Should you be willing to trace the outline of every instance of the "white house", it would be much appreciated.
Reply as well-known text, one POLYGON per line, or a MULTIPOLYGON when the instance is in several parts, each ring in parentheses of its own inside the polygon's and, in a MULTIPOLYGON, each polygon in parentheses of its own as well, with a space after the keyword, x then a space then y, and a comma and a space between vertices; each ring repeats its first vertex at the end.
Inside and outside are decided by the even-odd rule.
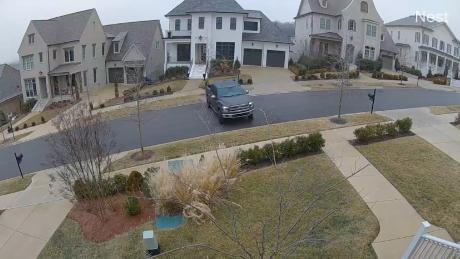
POLYGON ((398 49, 398 57, 402 65, 410 67, 414 67, 421 70, 424 76, 431 70, 432 74, 443 74, 447 71, 449 76, 456 75, 458 72, 460 60, 460 42, 446 23, 442 22, 423 20, 422 17, 417 17, 414 15, 387 23, 386 25, 398 49))
POLYGON ((284 35, 282 31, 260 11, 248 10, 243 9, 235 0, 185 0, 166 15, 169 20, 169 28, 165 41, 165 61, 164 68, 183 65, 191 67, 191 78, 201 78, 210 60, 217 59, 239 60, 243 65, 253 65, 267 67, 282 67, 287 68, 290 53, 290 41, 288 36, 284 35))
POLYGON ((38 99, 33 111, 41 111, 50 103, 56 100, 73 98, 85 91, 89 91, 96 87, 105 86, 110 78, 111 82, 132 83, 129 67, 142 67, 144 76, 152 76, 162 74, 163 64, 153 59, 164 60, 164 55, 162 33, 159 21, 151 21, 103 26, 95 9, 91 9, 45 20, 32 20, 29 25, 23 38, 18 52, 21 63, 21 82, 24 99, 38 99), (107 69, 106 63, 111 68, 107 69), (122 75, 117 77, 117 73, 122 75))
POLYGON ((302 0, 295 21, 296 26, 295 35, 295 57, 300 57, 301 55, 314 56, 336 55, 346 59, 349 63, 353 63, 360 52, 365 59, 375 60, 381 57, 385 68, 389 69, 393 69, 394 65, 394 58, 397 51, 384 26, 384 23, 377 10, 372 0, 302 0))

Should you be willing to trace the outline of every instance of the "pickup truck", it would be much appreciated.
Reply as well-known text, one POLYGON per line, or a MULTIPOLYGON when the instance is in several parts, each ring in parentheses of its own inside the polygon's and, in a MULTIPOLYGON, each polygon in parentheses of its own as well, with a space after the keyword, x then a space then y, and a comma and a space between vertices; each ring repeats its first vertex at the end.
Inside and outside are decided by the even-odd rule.
POLYGON ((254 104, 248 95, 248 91, 243 89, 236 81, 221 81, 208 85, 206 88, 206 94, 207 104, 210 109, 212 109, 217 116, 221 124, 225 123, 225 119, 247 118, 253 120, 254 104))

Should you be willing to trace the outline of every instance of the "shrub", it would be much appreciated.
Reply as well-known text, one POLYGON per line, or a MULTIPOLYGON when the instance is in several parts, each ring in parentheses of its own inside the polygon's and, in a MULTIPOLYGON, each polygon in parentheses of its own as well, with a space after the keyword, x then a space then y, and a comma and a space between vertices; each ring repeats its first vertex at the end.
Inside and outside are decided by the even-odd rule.
POLYGON ((323 79, 325 79, 325 73, 323 72, 320 73, 320 78, 323 79))
POLYGON ((140 191, 142 187, 143 183, 143 177, 141 173, 137 171, 132 171, 129 176, 127 180, 127 190, 133 192, 140 191))
POLYGON ((238 81, 238 84, 243 85, 244 83, 243 79, 240 78, 238 81))
POLYGON ((443 77, 432 77, 431 80, 434 84, 443 85, 447 85, 447 78, 443 77))
POLYGON ((21 105, 21 109, 22 113, 27 113, 31 112, 31 111, 35 105, 37 101, 36 99, 29 99, 21 105))
POLYGON ((90 102, 89 105, 89 109, 90 111, 94 110, 94 106, 92 102, 90 102))
POLYGON ((380 124, 378 124, 374 126, 374 131, 376 138, 383 139, 386 135, 387 134, 386 129, 387 129, 386 125, 380 124))
POLYGON ((13 128, 9 127, 8 127, 7 131, 9 132, 7 133, 12 133, 13 132, 13 128))
POLYGON ((187 76, 189 72, 189 68, 186 66, 174 66, 176 67, 171 67, 167 69, 165 73, 165 77, 166 79, 170 79, 179 77, 183 77, 182 78, 187 76))
POLYGON ((295 75, 294 79, 295 81, 299 81, 299 76, 297 75, 295 75))
POLYGON ((409 68, 407 67, 402 67, 402 70, 407 73, 410 74, 414 75, 418 77, 422 77, 422 72, 414 67, 409 68))
POLYGON ((247 81, 248 86, 249 85, 252 85, 253 83, 253 81, 250 77, 247 81))
POLYGON ((233 65, 233 69, 235 70, 239 70, 241 68, 241 64, 239 60, 237 59, 236 59, 233 65))
POLYGON ((305 72, 309 74, 314 74, 325 73, 329 72, 329 69, 327 68, 323 68, 319 69, 312 69, 305 72))
POLYGON ((367 126, 365 127, 359 128, 354 131, 354 135, 355 135, 359 143, 368 143, 374 137, 374 133, 372 128, 371 126, 367 126))
POLYGON ((308 70, 311 69, 322 69, 331 67, 331 65, 334 61, 335 58, 331 56, 321 57, 309 57, 304 55, 299 58, 298 63, 303 64, 308 70))
POLYGON ((28 128, 28 124, 26 123, 23 124, 23 129, 24 129, 28 128))
POLYGON ((459 125, 460 123, 460 113, 459 113, 456 118, 454 122, 452 123, 455 125, 459 125))
POLYGON ((382 70, 383 65, 382 60, 378 59, 380 60, 375 61, 367 59, 363 59, 359 61, 359 64, 357 64, 358 68, 361 70, 373 72, 382 70))
POLYGON ((105 108, 105 104, 103 103, 102 102, 99 106, 100 110, 101 109, 105 108))
POLYGON ((135 216, 140 214, 141 212, 141 207, 138 198, 134 197, 128 197, 126 201, 124 206, 125 212, 128 216, 135 216))
POLYGON ((172 89, 169 85, 166 90, 167 93, 172 93, 172 89))
POLYGON ((428 73, 427 74, 427 78, 429 79, 433 77, 432 71, 430 66, 428 73))
POLYGON ((76 180, 73 185, 73 191, 76 199, 80 201, 81 200, 85 200, 89 198, 90 196, 90 189, 87 184, 80 180, 76 180))
POLYGON ((288 66, 290 67, 290 66, 294 65, 294 62, 292 58, 290 58, 288 62, 288 66))
POLYGON ((14 130, 15 131, 19 131, 20 130, 19 126, 16 126, 14 130))
POLYGON ((350 72, 349 73, 349 78, 351 79, 355 79, 359 78, 360 74, 361 73, 357 70, 355 70, 350 72))
POLYGON ((36 125, 36 122, 32 122, 31 125, 33 127, 37 126, 36 125))
POLYGON ((127 188, 128 177, 124 175, 120 174, 118 174, 113 177, 113 183, 118 192, 125 192, 127 188))
POLYGON ((162 87, 159 92, 161 94, 159 95, 164 95, 165 93, 165 91, 162 87))
POLYGON ((325 143, 325 141, 321 134, 322 133, 316 132, 318 133, 313 133, 308 136, 307 141, 307 145, 309 149, 309 152, 313 152, 316 153, 321 151, 322 147, 324 147, 325 143))
POLYGON ((291 73, 292 71, 295 75, 300 76, 304 75, 305 74, 307 69, 306 68, 303 64, 295 64, 291 66, 290 67, 291 73))
POLYGON ((398 128, 400 133, 403 134, 409 134, 411 130, 412 126, 413 123, 411 118, 403 118, 405 119, 398 120, 397 119, 396 124, 398 128))
POLYGON ((158 95, 158 91, 157 90, 153 90, 152 94, 153 96, 157 96, 158 95))

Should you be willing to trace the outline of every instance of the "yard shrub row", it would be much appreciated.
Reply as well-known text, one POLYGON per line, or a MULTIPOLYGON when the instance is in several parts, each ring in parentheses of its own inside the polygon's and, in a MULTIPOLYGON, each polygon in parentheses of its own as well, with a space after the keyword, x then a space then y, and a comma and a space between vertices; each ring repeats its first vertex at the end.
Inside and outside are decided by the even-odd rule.
POLYGON ((354 133, 358 143, 363 144, 369 143, 371 141, 376 141, 383 140, 387 138, 393 138, 405 135, 410 134, 412 126, 412 119, 408 118, 404 118, 406 119, 398 120, 393 123, 382 124, 368 125, 364 127, 356 129, 354 133))
POLYGON ((366 59, 360 58, 358 57, 356 61, 356 64, 361 71, 367 71, 371 72, 380 71, 382 68, 383 67, 383 63, 381 59, 375 60, 377 61, 366 59))
POLYGON ((382 72, 373 72, 372 77, 372 78, 376 79, 385 80, 391 80, 408 81, 408 77, 407 76, 399 75, 390 74, 382 72))
POLYGON ((281 161, 287 159, 291 159, 297 156, 313 153, 317 153, 321 151, 325 144, 325 140, 320 133, 313 133, 308 136, 309 137, 301 136, 292 139, 288 139, 280 143, 267 144, 261 148, 257 146, 248 150, 241 150, 238 155, 239 160, 243 166, 256 166, 262 164, 271 162, 274 155, 277 161, 281 161))
POLYGON ((414 67, 415 66, 410 67, 406 67, 404 66, 403 65, 402 70, 405 72, 409 74, 416 75, 414 76, 422 77, 422 72, 414 67))
POLYGON ((176 66, 174 67, 169 67, 165 72, 164 77, 162 77, 162 79, 166 79, 181 78, 185 78, 187 77, 189 72, 189 68, 186 66, 176 66))
MULTIPOLYGON (((321 72, 319 78, 317 75, 313 74, 306 74, 301 76, 301 77, 296 75, 295 78, 294 76, 295 81, 303 80, 304 81, 313 80, 326 79, 324 80, 339 79, 340 77, 340 73, 329 73, 321 72)), ((350 79, 355 79, 359 78, 360 73, 356 70, 349 72, 348 77, 350 79)))

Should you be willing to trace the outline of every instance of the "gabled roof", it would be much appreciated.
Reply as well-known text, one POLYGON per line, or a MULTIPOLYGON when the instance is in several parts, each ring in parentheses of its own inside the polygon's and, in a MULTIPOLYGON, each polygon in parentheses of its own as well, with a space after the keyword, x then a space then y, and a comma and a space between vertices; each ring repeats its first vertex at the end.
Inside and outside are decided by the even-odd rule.
POLYGON ((104 32, 108 35, 116 35, 125 34, 124 39, 123 45, 121 46, 120 53, 113 53, 113 43, 110 48, 106 60, 109 61, 121 61, 133 44, 135 44, 139 49, 145 57, 149 57, 152 45, 155 38, 155 34, 158 30, 160 32, 160 36, 157 40, 161 40, 162 36, 161 25, 159 20, 153 20, 149 21, 145 21, 124 23, 108 25, 104 26, 104 32))
POLYGON ((0 65, 0 103, 20 95, 22 94, 22 90, 20 86, 21 85, 20 80, 20 71, 6 64, 2 64, 4 65, 0 65))
POLYGON ((233 0, 185 0, 177 6, 166 15, 166 17, 171 16, 180 16, 187 15, 191 13, 205 13, 209 12, 228 13, 247 13, 238 3, 237 1, 233 0))
POLYGON ((285 43, 290 44, 291 42, 289 36, 285 33, 274 23, 266 16, 263 12, 255 10, 247 10, 247 11, 251 17, 261 17, 260 28, 260 33, 243 33, 243 41, 259 41, 266 42, 285 43))
POLYGON ((389 52, 396 53, 394 54, 398 53, 398 49, 386 27, 384 27, 384 39, 382 43, 381 41, 381 49, 389 52))
POLYGON ((309 4, 309 5, 311 9, 311 13, 317 13, 336 16, 340 14, 342 10, 343 10, 353 1, 351 0, 328 0, 327 3, 327 8, 324 8, 320 5, 319 0, 302 0, 298 11, 297 18, 308 13, 301 13, 301 9, 305 4, 309 4))
POLYGON ((86 10, 49 19, 50 20, 32 20, 31 22, 45 42, 46 44, 51 45, 58 44, 80 40, 82 34, 87 25, 89 19, 93 12, 97 11, 94 9, 86 10))

